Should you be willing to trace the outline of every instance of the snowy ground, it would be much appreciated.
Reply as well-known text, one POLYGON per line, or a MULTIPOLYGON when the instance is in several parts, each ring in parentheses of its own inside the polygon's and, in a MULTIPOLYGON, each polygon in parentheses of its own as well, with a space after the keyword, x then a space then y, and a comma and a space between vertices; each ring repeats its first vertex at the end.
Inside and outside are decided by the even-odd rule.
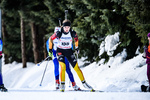
POLYGON ((0 93, 0 96, 1 100, 149 100, 150 97, 149 93, 135 93, 137 92, 133 93, 92 93, 70 92, 66 92, 62 93, 58 92, 22 92, 24 93, 20 92, 16 92, 12 93, 13 92, 9 93, 0 93))
MULTIPOLYGON (((40 84, 41 80, 47 61, 43 62, 40 66, 38 66, 32 63, 27 63, 28 68, 23 69, 21 63, 18 63, 14 62, 10 64, 3 65, 3 77, 5 85, 8 89, 9 91, 8 93, 4 93, 0 92, 0 100, 50 100, 48 99, 57 100, 61 100, 59 99, 66 100, 97 100, 101 99, 106 100, 149 100, 150 96, 149 93, 144 93, 140 92, 140 85, 143 84, 148 85, 146 73, 146 68, 145 59, 143 59, 141 54, 132 59, 119 64, 117 59, 119 59, 118 57, 114 58, 114 61, 117 61, 112 63, 110 69, 108 64, 99 64, 93 63, 86 67, 82 68, 81 68, 85 77, 86 81, 95 89, 98 90, 102 90, 106 92, 81 92, 67 91, 63 93, 58 91, 51 91, 55 89, 54 72, 54 67, 52 61, 48 61, 48 65, 42 85, 41 87, 40 84)), ((81 83, 74 70, 72 69, 74 76, 77 85, 81 87, 81 89, 85 89, 84 88, 81 83)), ((66 90, 72 90, 72 87, 70 87, 70 83, 68 79, 68 76, 66 74, 66 90)), ((79 65, 82 66, 83 62, 82 63, 82 59, 79 60, 79 65)))

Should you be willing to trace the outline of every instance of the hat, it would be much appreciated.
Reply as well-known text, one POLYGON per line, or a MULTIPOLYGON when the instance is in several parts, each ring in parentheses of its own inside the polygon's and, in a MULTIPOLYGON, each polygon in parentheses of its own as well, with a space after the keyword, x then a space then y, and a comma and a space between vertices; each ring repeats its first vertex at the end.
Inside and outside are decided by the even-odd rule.
POLYGON ((150 37, 150 33, 149 34, 148 32, 147 37, 150 37))
POLYGON ((69 22, 65 22, 64 24, 63 22, 63 27, 66 26, 71 26, 71 23, 69 22))

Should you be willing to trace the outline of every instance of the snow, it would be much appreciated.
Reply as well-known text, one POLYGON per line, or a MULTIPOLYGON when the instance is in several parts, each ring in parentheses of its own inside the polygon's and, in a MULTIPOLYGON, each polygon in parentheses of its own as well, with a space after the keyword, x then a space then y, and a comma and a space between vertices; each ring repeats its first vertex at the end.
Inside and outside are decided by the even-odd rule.
POLYGON ((108 35, 105 39, 105 41, 102 41, 101 45, 100 46, 100 51, 99 56, 102 55, 106 50, 107 54, 107 55, 112 56, 114 52, 115 49, 116 51, 117 46, 122 42, 119 42, 119 32, 117 32, 113 35, 108 35))
MULTIPOLYGON (((39 66, 36 64, 28 62, 27 64, 27 68, 22 69, 22 63, 18 63, 14 61, 13 63, 9 64, 4 64, 4 60, 2 57, 2 64, 3 78, 5 86, 6 87, 8 88, 8 92, 0 92, 0 100, 100 100, 98 99, 107 100, 149 100, 150 96, 149 93, 144 93, 140 91, 140 88, 141 84, 148 85, 146 73, 147 67, 146 63, 146 59, 142 58, 142 54, 140 53, 135 57, 129 60, 125 61, 126 55, 127 57, 126 50, 125 48, 121 53, 119 53, 114 57, 110 57, 109 62, 104 64, 104 57, 101 61, 97 63, 95 62, 85 67, 81 67, 81 69, 88 84, 89 84, 96 90, 101 90, 105 92, 89 92, 71 91, 67 91, 68 90, 73 90, 71 86, 70 87, 71 83, 69 81, 67 73, 66 75, 66 92, 54 91, 52 91, 55 90, 54 67, 54 66, 52 61, 46 61, 44 62, 39 66), (47 64, 48 62, 48 64, 44 78, 41 87, 40 85, 44 70, 45 70, 47 64)), ((109 47, 110 48, 105 48, 106 52, 113 51, 117 48, 119 42, 119 38, 118 37, 119 33, 115 33, 115 35, 112 35, 107 37, 108 41, 106 41, 105 39, 105 46, 109 47), (114 42, 110 42, 109 40, 113 41, 114 42)), ((73 71, 74 78, 77 84, 81 89, 85 89, 79 79, 72 67, 71 66, 72 73, 73 71)), ((83 66, 84 62, 82 61, 86 58, 80 58, 82 59, 78 59, 79 65, 79 66, 83 66)), ((101 43, 100 50, 101 51, 102 49, 102 45, 101 43)))

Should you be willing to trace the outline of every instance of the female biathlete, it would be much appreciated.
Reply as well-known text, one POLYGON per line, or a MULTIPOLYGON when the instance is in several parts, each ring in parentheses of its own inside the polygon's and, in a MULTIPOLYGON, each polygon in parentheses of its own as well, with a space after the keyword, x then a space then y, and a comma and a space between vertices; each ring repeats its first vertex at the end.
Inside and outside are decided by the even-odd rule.
MULTIPOLYGON (((53 51, 53 57, 51 56, 53 60, 54 66, 55 79, 56 89, 59 89, 60 85, 59 78, 59 64, 58 60, 56 56, 56 52, 57 48, 58 40, 56 37, 53 41, 53 48, 52 53, 53 51)), ((72 86, 74 90, 80 90, 80 87, 77 86, 72 73, 70 68, 69 63, 66 57, 65 57, 66 71, 70 80, 72 84, 72 86)), ((49 40, 51 39, 48 39, 46 43, 48 50, 49 52, 49 40)), ((59 30, 60 30, 60 27, 55 27, 54 33, 59 30)))
POLYGON ((75 49, 77 53, 79 53, 78 42, 78 37, 75 31, 71 30, 70 27, 71 29, 71 24, 70 20, 67 20, 67 19, 63 21, 63 26, 60 31, 58 31, 55 33, 50 37, 49 46, 49 56, 53 55, 52 54, 52 44, 54 39, 58 38, 57 51, 58 60, 61 67, 60 78, 61 76, 61 87, 60 85, 61 90, 59 91, 64 91, 65 89, 65 73, 66 69, 65 58, 66 57, 78 75, 78 76, 80 79, 84 87, 90 89, 91 91, 95 91, 94 90, 91 86, 86 83, 88 82, 86 82, 82 72, 79 67, 76 59, 73 53, 72 46, 72 38, 74 38, 75 42, 75 49))

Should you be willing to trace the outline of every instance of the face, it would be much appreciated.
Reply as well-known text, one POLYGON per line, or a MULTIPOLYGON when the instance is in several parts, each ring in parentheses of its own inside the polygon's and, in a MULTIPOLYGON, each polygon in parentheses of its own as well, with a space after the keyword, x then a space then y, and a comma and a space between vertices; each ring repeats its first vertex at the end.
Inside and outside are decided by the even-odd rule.
POLYGON ((148 37, 149 42, 150 44, 150 37, 148 37))
POLYGON ((70 26, 65 26, 63 27, 64 31, 65 32, 69 32, 70 28, 70 26))

